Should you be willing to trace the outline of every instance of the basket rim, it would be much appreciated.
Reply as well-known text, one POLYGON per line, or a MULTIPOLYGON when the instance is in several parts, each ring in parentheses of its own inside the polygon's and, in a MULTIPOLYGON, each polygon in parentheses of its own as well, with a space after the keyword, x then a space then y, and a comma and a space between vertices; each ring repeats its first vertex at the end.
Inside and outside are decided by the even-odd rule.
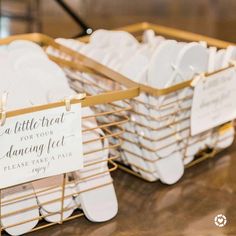
MULTIPOLYGON (((75 99, 71 99, 71 104, 81 103, 82 107, 98 105, 99 104, 110 103, 112 102, 135 97, 139 95, 139 86, 135 83, 129 80, 121 75, 113 76, 113 72, 109 69, 105 68, 105 72, 101 71, 99 67, 100 67, 99 63, 95 63, 92 59, 86 57, 81 54, 80 57, 82 63, 80 64, 62 59, 56 58, 49 56, 49 58, 58 64, 66 66, 72 69, 75 69, 79 71, 89 71, 106 77, 113 81, 114 81, 126 86, 126 88, 114 91, 109 92, 105 92, 97 95, 87 96, 81 100, 75 99)), ((74 56, 75 52, 72 50, 57 43, 54 39, 47 35, 39 33, 32 33, 28 34, 24 34, 14 35, 1 39, 0 40, 0 45, 5 45, 15 40, 26 40, 37 43, 42 46, 50 46, 66 54, 74 56)), ((11 117, 33 112, 64 106, 65 102, 61 101, 61 102, 50 103, 41 105, 33 106, 15 110, 7 111, 7 117, 11 117)), ((3 116, 0 114, 0 118, 3 116)))
MULTIPOLYGON (((147 22, 140 22, 142 23, 138 23, 125 26, 114 29, 115 30, 122 30, 126 31, 130 33, 135 33, 149 29, 151 29, 158 33, 162 35, 176 38, 189 41, 206 41, 209 45, 214 46, 220 48, 225 48, 229 46, 230 45, 236 45, 235 43, 225 41, 206 36, 200 34, 194 33, 188 31, 177 29, 170 27, 154 24, 147 22)), ((158 96, 165 95, 190 86, 194 78, 193 79, 162 89, 156 88, 146 85, 134 82, 140 88, 140 92, 145 92, 150 94, 154 96, 158 96)), ((217 73, 223 70, 227 69, 232 66, 230 66, 225 68, 212 72, 214 73, 203 73, 206 77, 217 73)), ((89 36, 79 37, 78 39, 84 42, 88 42, 89 40, 89 36)))

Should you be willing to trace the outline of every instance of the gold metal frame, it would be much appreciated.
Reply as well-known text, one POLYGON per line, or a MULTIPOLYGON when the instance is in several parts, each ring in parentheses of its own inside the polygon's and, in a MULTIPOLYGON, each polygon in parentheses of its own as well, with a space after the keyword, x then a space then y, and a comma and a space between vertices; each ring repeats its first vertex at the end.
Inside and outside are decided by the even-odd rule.
MULTIPOLYGON (((123 30, 129 32, 133 34, 138 38, 140 37, 140 33, 147 29, 151 29, 160 35, 170 38, 178 39, 186 41, 206 41, 209 45, 218 47, 219 48, 225 48, 234 43, 231 43, 216 39, 197 34, 192 33, 181 30, 174 29, 167 27, 146 23, 141 23, 121 28, 118 30, 123 30)), ((164 95, 168 95, 183 90, 184 88, 191 87, 192 80, 183 82, 165 89, 158 89, 147 86, 139 83, 140 88, 140 92, 147 94, 150 96, 157 97, 164 95)), ((191 162, 184 167, 188 168, 197 164, 207 159, 212 158, 217 154, 220 150, 211 149, 213 150, 203 150, 197 154, 195 160, 191 162)), ((174 112, 178 113, 190 111, 191 107, 181 107, 181 104, 187 100, 192 99, 192 95, 189 94, 179 100, 174 102, 175 103, 165 105, 165 107, 155 107, 160 111, 167 107, 176 106, 176 102, 180 107, 174 112)), ((130 121, 150 130, 158 131, 159 129, 163 129, 175 125, 179 122, 190 117, 186 117, 182 120, 177 121, 173 120, 165 125, 158 129, 154 129, 150 126, 146 126, 135 121, 130 121)), ((172 116, 176 114, 169 114, 164 117, 154 117, 148 116, 137 111, 134 106, 130 113, 140 115, 146 117, 147 120, 160 121, 167 118, 168 116, 172 116)), ((150 181, 144 178, 139 174, 135 172, 131 169, 123 164, 118 163, 119 168, 123 170, 148 181, 150 181)), ((130 100, 134 101, 137 104, 141 104, 146 106, 150 109, 155 108, 151 104, 144 103, 135 98, 130 100)), ((206 77, 219 72, 223 70, 227 69, 232 66, 227 67, 212 73, 205 73, 206 77)), ((135 143, 143 148, 153 152, 157 151, 156 150, 148 148, 140 144, 135 143)), ((152 141, 158 141, 158 139, 153 140, 146 136, 142 135, 143 138, 152 141)), ((190 136, 190 126, 182 130, 178 130, 178 132, 188 130, 190 136)), ((158 160, 144 160, 149 162, 159 161, 158 160)), ((187 145, 181 149, 185 152, 187 145)), ((153 172, 141 169, 145 172, 151 173, 153 172)), ((168 135, 177 135, 176 131, 175 133, 168 135)), ((132 140, 122 139, 129 142, 132 140)), ((138 156, 133 152, 132 155, 138 156)), ((136 166, 136 168, 140 169, 142 168, 136 166)), ((125 132, 131 132, 126 130, 125 132)), ((139 136, 141 134, 135 134, 139 136)), ((160 149, 165 147, 159 147, 160 149)), ((164 137, 167 138, 168 136, 164 137)))
MULTIPOLYGON (((121 107, 112 103, 131 98, 139 94, 139 89, 137 85, 125 79, 121 83, 108 74, 100 72, 98 68, 94 67, 90 60, 86 58, 85 63, 81 63, 70 61, 66 61, 55 57, 49 56, 51 60, 57 63, 65 72, 70 82, 71 81, 79 81, 80 77, 78 74, 82 75, 84 73, 98 77, 100 79, 105 79, 111 83, 116 84, 116 90, 108 92, 107 91, 94 95, 87 94, 86 98, 78 99, 71 99, 70 104, 81 103, 82 107, 88 106, 95 110, 98 105, 106 104, 106 111, 97 112, 91 116, 86 116, 82 117, 82 125, 86 120, 97 119, 97 125, 93 127, 84 127, 82 134, 90 132, 96 132, 100 129, 102 129, 105 135, 100 135, 99 138, 83 142, 83 145, 94 142, 99 140, 103 142, 105 139, 109 139, 109 145, 100 149, 89 151, 83 154, 86 161, 86 156, 100 152, 106 149, 110 149, 111 153, 107 159, 86 164, 85 167, 96 165, 102 162, 109 162, 109 168, 94 175, 89 175, 85 178, 76 179, 68 181, 68 175, 72 175, 69 173, 62 174, 63 180, 60 186, 54 186, 36 193, 39 194, 45 194, 60 188, 62 193, 61 198, 52 200, 44 203, 45 204, 49 204, 55 202, 61 202, 61 211, 56 213, 48 213, 51 215, 61 213, 61 218, 60 222, 54 223, 44 223, 46 224, 36 226, 31 232, 57 224, 61 224, 66 221, 80 217, 84 215, 82 211, 78 211, 68 218, 63 221, 63 212, 64 212, 70 209, 64 207, 64 200, 72 196, 72 195, 65 195, 65 186, 68 184, 75 184, 111 172, 117 169, 117 164, 113 161, 119 157, 119 153, 117 149, 122 143, 123 141, 120 137, 124 130, 122 125, 128 121, 127 111, 131 109, 128 103, 125 107, 121 107), (125 88, 121 86, 125 83, 125 88), (116 140, 115 142, 111 142, 111 140, 116 140)), ((32 41, 44 47, 51 47, 63 53, 70 55, 71 51, 64 47, 58 44, 51 38, 45 35, 39 34, 27 34, 21 35, 13 36, 0 40, 0 45, 4 45, 19 39, 32 41)), ((18 110, 6 112, 6 119, 23 114, 49 109, 61 106, 65 106, 65 101, 30 107, 18 110)), ((12 204, 17 201, 32 197, 32 195, 25 195, 7 201, 1 198, 5 189, 0 189, 0 218, 12 216, 21 212, 28 211, 40 207, 38 206, 26 207, 20 210, 11 212, 7 214, 1 214, 1 207, 7 204, 12 204)), ((0 236, 4 229, 16 226, 30 221, 43 219, 43 216, 38 217, 38 218, 20 222, 0 228, 0 236)), ((85 93, 84 89, 74 84, 73 88, 79 93, 85 93)), ((111 184, 111 182, 82 191, 90 191, 111 184)), ((83 79, 83 83, 87 83, 89 86, 89 82, 83 79)), ((74 196, 79 194, 82 192, 73 193, 74 196)), ((3 115, 1 112, 0 117, 1 119, 3 115)))
MULTIPOLYGON (((165 36, 167 38, 177 39, 185 41, 206 41, 209 45, 214 46, 218 48, 225 48, 228 46, 234 44, 225 41, 216 39, 198 34, 188 32, 159 25, 152 24, 144 22, 137 24, 131 25, 117 29, 117 30, 121 30, 126 31, 134 35, 139 40, 144 30, 150 29, 154 30, 157 34, 165 36)), ((190 111, 191 107, 186 107, 182 106, 184 102, 188 100, 192 100, 192 94, 184 97, 171 103, 167 104, 164 106, 155 106, 148 103, 143 102, 136 98, 130 99, 129 103, 131 104, 132 108, 130 112, 131 115, 137 115, 142 117, 151 122, 154 121, 160 121, 166 120, 170 117, 174 117, 178 113, 190 111), (154 109, 158 111, 161 111, 168 107, 175 107, 177 103, 179 109, 176 109, 174 113, 163 116, 155 117, 143 113, 139 110, 135 109, 137 105, 142 105, 150 109, 154 109)), ((192 80, 189 80, 164 89, 159 89, 155 88, 145 85, 136 83, 140 89, 140 94, 144 93, 149 96, 158 97, 171 94, 180 92, 180 91, 191 87, 192 80)), ((129 122, 139 126, 147 130, 150 132, 154 131, 158 132, 158 130, 167 128, 177 124, 182 121, 189 119, 190 118, 185 116, 183 120, 170 120, 167 124, 162 126, 158 128, 154 128, 141 123, 137 121, 131 120, 129 122)), ((209 150, 203 150, 198 154, 196 159, 187 165, 186 168, 194 165, 204 160, 215 156, 215 154, 220 151, 212 149, 210 153, 209 150)), ((165 147, 158 147, 158 149, 152 149, 145 146, 138 142, 133 141, 128 139, 123 136, 122 139, 127 142, 129 142, 138 146, 151 152, 155 152, 165 147)), ((160 139, 153 139, 146 135, 137 133, 126 129, 124 133, 129 133, 133 135, 140 136, 145 139, 151 142, 160 141, 163 137, 160 139)), ((124 164, 118 163, 118 164, 121 169, 141 178, 144 179, 140 174, 134 171, 128 166, 124 164)), ((149 160, 129 150, 126 150, 122 147, 121 150, 128 152, 136 157, 144 160, 151 163, 157 161, 158 161, 158 157, 156 160, 149 160)), ((207 77, 211 75, 219 72, 232 66, 230 66, 217 71, 212 72, 203 74, 207 77)), ((147 173, 154 173, 137 166, 132 163, 132 166, 147 173)), ((80 41, 87 42, 89 41, 89 36, 79 38, 80 41)), ((190 127, 187 127, 182 130, 177 131, 189 131, 190 136, 190 127)), ((177 135, 176 131, 163 138, 166 138, 172 135, 177 135)), ((73 57, 75 60, 81 57, 78 55, 73 57)), ((185 152, 186 146, 181 149, 185 152)), ((99 67, 104 71, 103 65, 99 67)), ((117 75, 113 73, 112 76, 117 76, 117 80, 118 79, 117 75)))

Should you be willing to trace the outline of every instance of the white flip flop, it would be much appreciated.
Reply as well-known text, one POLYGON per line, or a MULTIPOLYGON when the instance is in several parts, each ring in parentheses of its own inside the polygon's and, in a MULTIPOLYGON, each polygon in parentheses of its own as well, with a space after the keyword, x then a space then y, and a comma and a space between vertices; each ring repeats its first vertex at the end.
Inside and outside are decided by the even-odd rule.
POLYGON ((90 37, 90 43, 99 47, 103 47, 109 45, 125 45, 127 46, 138 45, 138 42, 135 37, 130 34, 130 33, 123 31, 112 31, 100 29, 93 32, 90 37))
MULTIPOLYGON (((148 84, 154 87, 160 88, 164 88, 168 84, 169 87, 168 81, 171 77, 173 73, 172 63, 175 63, 175 59, 177 56, 180 50, 183 46, 182 44, 178 43, 174 40, 166 40, 159 45, 153 55, 150 62, 148 73, 148 84)), ((170 146, 167 148, 163 148, 156 152, 158 157, 165 157, 172 153, 177 148, 177 144, 176 140, 174 136, 171 136, 166 139, 162 139, 161 144, 155 142, 149 144, 147 143, 143 145, 148 145, 151 148, 155 148, 159 146, 170 146), (172 143, 174 145, 168 145, 172 143)), ((167 109, 167 111, 161 111, 157 108, 158 109, 150 109, 150 115, 156 117, 164 116, 169 113, 170 114, 175 110, 171 109, 167 109)), ((168 128, 164 128, 167 123, 163 122, 159 124, 159 121, 152 121, 155 122, 157 126, 156 128, 162 128, 162 123, 163 123, 163 128, 163 132, 168 132, 169 130, 168 128)), ((157 99, 149 97, 151 101, 150 104, 155 102, 152 100, 156 100, 156 104, 161 101, 159 97, 157 99)), ((169 134, 164 134, 165 136, 169 134)), ((162 101, 166 98, 163 98, 162 101)))
POLYGON ((179 49, 177 41, 173 40, 164 40, 166 41, 162 42, 153 54, 149 64, 148 75, 147 81, 149 85, 150 86, 161 89, 165 87, 168 79, 172 76, 173 70, 171 63, 175 63, 174 59, 175 59, 178 53, 179 49))
POLYGON ((23 210, 22 212, 5 217, 1 217, 1 223, 2 227, 7 227, 11 225, 20 224, 6 229, 4 230, 11 235, 21 235, 26 233, 30 231, 37 225, 39 216, 39 210, 37 207, 37 201, 32 186, 29 184, 24 184, 16 187, 9 188, 2 191, 2 195, 1 214, 3 215, 11 213, 17 211, 23 210), (36 207, 30 210, 25 210, 24 209, 32 207, 36 207), (23 197, 19 201, 14 199, 23 197), (7 200, 6 204, 2 203, 7 200), (30 222, 22 223, 25 221, 29 221, 30 222), (24 196, 29 196, 25 198, 24 196))
POLYGON ((157 172, 158 172, 161 182, 165 183, 170 185, 175 183, 183 176, 184 172, 184 168, 182 155, 179 153, 173 156, 171 154, 170 156, 163 159, 158 160, 156 163, 157 172))
POLYGON ((42 48, 38 44, 28 40, 20 40, 18 39, 13 41, 7 45, 8 50, 15 50, 22 49, 26 50, 28 49, 37 53, 41 53, 44 52, 42 48))
MULTIPOLYGON (((77 187, 78 192, 80 192, 79 197, 80 202, 85 215, 88 219, 94 222, 101 222, 106 221, 114 217, 117 213, 118 209, 118 205, 116 196, 114 188, 111 177, 109 172, 103 174, 99 174, 105 171, 108 171, 108 167, 106 162, 101 162, 90 166, 84 167, 84 169, 75 172, 75 179, 80 178, 86 178, 97 174, 99 175, 78 182, 77 187), (104 184, 108 185, 102 186, 104 184)), ((85 165, 93 162, 102 161, 108 158, 108 150, 104 149, 100 140, 90 143, 84 144, 84 153, 88 152, 92 150, 101 149, 100 151, 86 155, 85 160, 85 165)), ((83 136, 83 141, 88 141, 92 139, 99 139, 99 134, 103 136, 103 132, 101 131, 85 132, 83 136)), ((85 127, 96 127, 97 125, 94 121, 90 122, 84 123, 85 127)), ((88 109, 83 109, 83 116, 93 114, 92 110, 88 109)), ((107 142, 103 144, 108 145, 107 142)))
MULTIPOLYGON (((181 75, 179 79, 185 81, 191 80, 194 76, 195 75, 201 73, 206 72, 208 68, 208 65, 209 57, 207 49, 201 45, 197 43, 193 42, 193 43, 186 44, 181 50, 177 58, 176 63, 176 68, 177 68, 181 75)), ((187 156, 192 156, 196 154, 197 153, 194 153, 199 151, 202 144, 200 144, 202 143, 197 141, 198 137, 190 137, 188 140, 189 144, 187 148, 187 156)), ((191 94, 190 88, 188 88, 180 92, 181 96, 185 96, 185 94, 189 93, 191 94)), ((180 130, 184 127, 178 127, 179 131, 180 130)), ((188 112, 187 110, 186 116, 188 116, 188 112)), ((179 115, 183 116, 184 114, 182 113, 179 115)), ((189 104, 191 104, 191 101, 189 101, 189 104)), ((181 132, 179 135, 181 136, 181 132)))
POLYGON ((149 62, 148 58, 141 53, 135 53, 129 60, 124 63, 120 70, 120 73, 132 80, 136 82, 141 82, 140 80, 142 77, 142 73, 147 69, 149 62))

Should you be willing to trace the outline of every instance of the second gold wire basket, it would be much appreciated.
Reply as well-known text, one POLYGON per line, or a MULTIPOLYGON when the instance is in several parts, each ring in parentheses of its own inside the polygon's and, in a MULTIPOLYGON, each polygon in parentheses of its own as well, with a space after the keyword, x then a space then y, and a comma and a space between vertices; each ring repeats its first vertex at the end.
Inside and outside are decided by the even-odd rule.
MULTIPOLYGON (((121 156, 117 162, 120 168, 134 175, 151 182, 158 180, 160 176, 156 168, 165 168, 160 164, 163 156, 173 158, 178 153, 182 153, 185 168, 192 166, 208 158, 216 156, 215 154, 231 144, 234 138, 234 130, 232 122, 222 125, 196 136, 191 136, 190 131, 190 120, 192 101, 194 88, 191 86, 192 80, 163 89, 159 89, 141 84, 136 84, 140 89, 139 97, 133 98, 122 102, 116 105, 121 106, 128 103, 133 109, 126 113, 131 120, 122 126, 125 131, 122 135, 123 143, 119 149, 121 156), (158 100, 163 98, 169 101, 158 106, 158 100), (173 99, 177 94, 177 98, 173 99), (165 143, 168 139, 168 144, 165 143), (198 154, 191 154, 194 152, 198 154)), ((131 33, 138 39, 140 39, 144 31, 150 29, 156 33, 167 38, 176 39, 189 42, 194 41, 204 41, 210 46, 214 46, 218 48, 224 48, 230 45, 230 43, 196 34, 157 25, 146 23, 142 23, 125 27, 118 29, 131 33)), ((68 59, 81 62, 89 67, 97 68, 97 70, 124 84, 131 81, 118 73, 92 60, 89 62, 87 57, 75 51, 68 49, 70 56, 68 59)), ((101 85, 100 89, 109 91, 113 88, 106 83, 93 81, 93 87, 101 85)), ((169 172, 174 171, 175 167, 175 162, 169 164, 169 172)), ((105 111, 107 107, 101 105, 98 109, 105 111)), ((88 37, 79 39, 88 43, 88 37)), ((210 75, 219 73, 222 71, 215 71, 210 75)), ((171 184, 174 182, 170 181, 165 183, 171 184)))

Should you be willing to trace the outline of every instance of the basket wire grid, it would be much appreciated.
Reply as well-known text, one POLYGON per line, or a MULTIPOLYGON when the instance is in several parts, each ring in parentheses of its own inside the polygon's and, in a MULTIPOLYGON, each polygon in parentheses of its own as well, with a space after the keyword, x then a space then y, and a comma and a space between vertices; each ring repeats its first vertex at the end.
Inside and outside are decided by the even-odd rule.
MULTIPOLYGON (((167 146, 159 146, 156 148, 151 148, 144 145, 139 142, 135 142, 125 137, 125 133, 130 133, 136 136, 151 142, 157 142, 174 135, 176 139, 185 144, 180 147, 173 152, 180 151, 184 153, 184 158, 186 158, 185 154, 188 147, 188 142, 191 135, 190 131, 190 127, 191 105, 193 96, 194 88, 192 85, 192 80, 183 82, 164 89, 157 89, 146 85, 140 84, 141 96, 146 95, 153 100, 156 98, 161 98, 162 96, 169 97, 173 96, 177 94, 177 98, 169 102, 160 105, 147 103, 137 98, 130 99, 130 102, 132 109, 129 114, 135 118, 128 122, 137 127, 138 126, 147 130, 145 133, 141 132, 133 132, 125 127, 125 132, 121 137, 124 141, 132 143, 139 146, 144 150, 153 153, 157 151, 169 147, 167 146), (149 132, 157 132, 167 128, 172 128, 173 132, 163 137, 155 139, 150 138, 149 132), (150 110, 155 110, 161 113, 167 109, 172 109, 172 112, 167 114, 156 116, 148 115, 139 110, 143 106, 150 110), (167 121, 157 129, 147 124, 152 124, 152 122, 162 122, 167 121), (147 122, 145 124, 136 120, 136 116, 142 116, 147 122), (176 128, 179 123, 189 121, 187 125, 181 128, 176 128), (185 133, 185 135, 178 135, 181 133, 185 133), (184 113, 186 115, 180 115, 184 113), (187 89, 189 90, 184 93, 187 89)), ((218 48, 225 48, 230 45, 232 45, 232 43, 184 31, 147 23, 142 23, 121 28, 120 29, 131 33, 138 39, 140 39, 143 32, 148 29, 152 29, 158 34, 168 38, 186 41, 206 41, 208 45, 215 46, 218 48)), ((184 167, 186 168, 193 166, 207 159, 214 157, 221 150, 214 148, 217 141, 215 140, 210 147, 205 147, 196 154, 193 160, 184 167)), ((135 171, 133 171, 128 164, 128 166, 123 163, 119 163, 119 168, 120 168, 132 174, 148 181, 151 181, 143 176, 135 171)), ((151 159, 145 158, 123 147, 122 148, 123 151, 128 152, 138 158, 142 158, 146 162, 151 164, 159 160, 161 158, 151 159)), ((223 131, 233 126, 231 121, 222 126, 217 127, 211 130, 219 130, 223 131)), ((201 138, 196 141, 196 140, 189 145, 193 145, 197 142, 205 140, 208 134, 207 131, 201 134, 201 138)), ((137 169, 153 175, 155 170, 151 171, 140 167, 132 163, 137 169)), ((211 73, 205 73, 205 76, 209 76, 220 72, 233 66, 232 64, 228 67, 211 73)))
MULTIPOLYGON (((79 206, 70 217, 64 219, 63 214, 67 211, 72 209, 73 207, 64 206, 65 199, 77 196, 83 192, 91 191, 109 185, 113 184, 112 178, 106 183, 100 184, 84 190, 75 192, 72 194, 66 194, 65 189, 69 186, 74 186, 80 182, 85 182, 94 178, 106 175, 118 168, 114 160, 118 158, 120 154, 117 150, 122 143, 121 135, 124 131, 122 125, 130 120, 126 114, 130 107, 120 107, 111 102, 117 101, 138 95, 138 86, 134 87, 131 83, 124 89, 118 82, 114 82, 111 78, 83 65, 51 57, 50 59, 57 63, 64 71, 73 89, 79 93, 85 93, 84 88, 78 85, 78 81, 82 80, 89 85, 91 83, 82 77, 86 74, 91 76, 95 76, 102 80, 110 81, 115 87, 115 91, 104 93, 100 93, 95 96, 88 95, 81 100, 75 99, 71 99, 69 104, 81 103, 82 107, 89 107, 96 112, 92 115, 87 115, 82 117, 82 136, 91 133, 99 133, 99 138, 91 139, 83 141, 83 146, 90 145, 96 142, 103 142, 108 139, 108 145, 102 145, 102 148, 96 149, 90 149, 83 153, 84 159, 84 166, 83 173, 89 172, 83 178, 77 177, 72 173, 65 173, 61 175, 61 184, 48 187, 30 194, 24 194, 18 197, 13 197, 4 201, 4 191, 11 191, 12 186, 8 188, 0 189, 0 220, 5 217, 16 216, 21 213, 29 211, 33 209, 38 209, 39 205, 30 206, 26 206, 22 209, 13 211, 6 214, 1 214, 1 208, 29 198, 36 195, 46 195, 57 191, 61 191, 61 197, 53 200, 42 202, 43 205, 51 204, 57 202, 61 203, 61 211, 51 213, 32 219, 19 221, 11 225, 1 226, 0 231, 0 236, 5 229, 17 226, 32 221, 41 220, 30 232, 36 231, 59 223, 59 224, 85 215, 79 206), (91 155, 97 156, 102 154, 100 153, 105 150, 109 150, 109 154, 107 158, 98 161, 86 162, 86 159, 91 155), (56 215, 60 214, 60 221, 48 223, 41 221, 46 216, 56 215), (97 107, 101 104, 107 104, 107 110, 98 112, 97 107), (91 168, 100 170, 95 174, 89 174, 91 168), (92 127, 87 125, 91 120, 94 122, 92 127), (104 163, 102 169, 100 163, 104 163), (102 130, 102 134, 98 131, 102 130)), ((63 52, 63 47, 55 43, 53 39, 45 35, 39 34, 28 34, 24 35, 13 36, 0 40, 0 44, 4 45, 8 44, 14 40, 22 39, 31 41, 39 44, 44 47, 51 47, 63 52)), ((6 118, 23 114, 65 105, 65 101, 54 103, 44 105, 31 107, 15 111, 6 112, 6 118)))
MULTIPOLYGON (((173 152, 179 151, 186 153, 187 148, 190 135, 190 114, 194 88, 191 86, 192 80, 189 80, 172 86, 167 88, 161 89, 154 88, 143 84, 135 83, 140 89, 140 97, 144 97, 147 96, 153 100, 161 97, 170 98, 178 93, 177 99, 171 100, 163 105, 153 104, 137 97, 124 101, 132 107, 132 110, 128 111, 127 114, 130 118, 129 122, 123 125, 125 131, 122 135, 123 142, 127 142, 126 148, 122 145, 120 149, 121 153, 127 152, 132 155, 141 160, 145 161, 150 168, 152 164, 160 159, 159 157, 154 159, 149 157, 149 155, 141 155, 134 152, 134 150, 127 149, 127 147, 132 146, 128 143, 133 144, 141 148, 143 152, 148 152, 152 154, 168 147, 159 145, 155 148, 151 148, 141 143, 139 140, 142 139, 148 142, 159 142, 174 135, 178 141, 184 143, 177 149, 173 152), (164 129, 172 129, 172 132, 165 136, 158 138, 152 138, 150 134, 152 132, 157 132, 164 129), (161 115, 153 115, 142 112, 145 110, 153 110, 163 114, 161 115), (181 128, 176 128, 178 124, 185 122, 189 124, 181 128), (138 131, 130 129, 130 127, 134 126, 139 128, 138 131), (165 110, 172 108, 172 113, 166 113, 165 110), (156 123, 163 124, 157 127, 151 125, 156 123), (135 118, 139 116, 139 120, 135 118), (181 132, 185 135, 180 135, 181 132), (142 122, 144 120, 147 122, 142 122)), ((191 41, 206 41, 208 45, 214 46, 218 48, 225 48, 233 43, 231 43, 201 35, 144 22, 120 28, 118 30, 126 31, 132 34, 139 40, 143 32, 148 29, 152 29, 158 34, 168 38, 180 40, 188 42, 191 41)), ((77 52, 68 49, 68 53, 70 50, 70 60, 81 61, 86 65, 91 66, 91 63, 99 71, 114 78, 114 80, 127 83, 127 81, 132 82, 118 73, 95 61, 91 60, 90 63, 87 63, 87 57, 77 52)), ((151 182, 153 181, 144 177, 140 174, 140 171, 150 174, 154 174, 156 170, 151 171, 138 166, 134 161, 131 163, 123 157, 123 160, 120 159, 116 162, 120 169, 151 182), (137 171, 132 170, 131 165, 136 168, 137 171)), ((212 147, 205 147, 195 155, 194 160, 187 164, 185 168, 190 167, 206 159, 214 157, 221 150, 213 148, 216 143, 212 143, 212 147)), ((232 126, 232 121, 223 125, 212 129, 212 131, 219 130, 223 132, 232 126)), ((229 67, 210 73, 203 73, 206 77, 222 71, 231 67, 231 64, 229 67)), ((205 140, 208 136, 207 132, 204 132, 198 141, 205 140)), ((84 37, 78 39, 85 43, 89 42, 89 36, 84 37)), ((112 90, 104 86, 103 90, 112 90)), ((96 80, 92 85, 96 87, 96 80)), ((105 109, 104 107, 100 107, 101 111, 105 109)), ((191 145, 195 144, 191 141, 191 145)))

